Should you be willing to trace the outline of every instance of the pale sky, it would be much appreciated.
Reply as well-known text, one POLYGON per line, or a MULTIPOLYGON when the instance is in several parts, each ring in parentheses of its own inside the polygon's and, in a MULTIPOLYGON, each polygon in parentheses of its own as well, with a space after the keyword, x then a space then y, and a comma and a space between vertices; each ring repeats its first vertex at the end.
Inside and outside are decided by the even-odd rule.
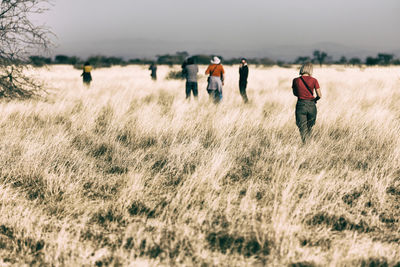
POLYGON ((275 50, 277 54, 282 53, 281 48, 301 51, 310 47, 343 45, 340 49, 386 52, 400 51, 400 0, 305 0, 301 1, 289 0, 204 0, 198 1, 182 0, 54 0, 51 10, 37 19, 36 21, 45 22, 57 36, 55 53, 75 54, 81 56, 92 54, 104 54, 129 57, 140 57, 185 50, 191 53, 211 53, 216 52, 232 56, 237 55, 242 56, 264 54, 273 56, 275 50))

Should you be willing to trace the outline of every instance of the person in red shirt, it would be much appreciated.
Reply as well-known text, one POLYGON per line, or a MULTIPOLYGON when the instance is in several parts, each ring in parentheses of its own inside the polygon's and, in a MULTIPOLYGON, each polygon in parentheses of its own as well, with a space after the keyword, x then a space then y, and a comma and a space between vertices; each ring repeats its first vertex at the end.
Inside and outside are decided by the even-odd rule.
POLYGON ((296 115, 296 124, 299 129, 302 141, 304 144, 310 136, 312 131, 312 127, 315 125, 317 113, 316 103, 322 96, 318 80, 312 77, 313 69, 313 65, 310 63, 306 63, 301 66, 300 72, 300 77, 294 79, 292 85, 293 93, 298 99, 296 106, 295 117, 296 115), (314 90, 317 96, 314 98, 314 90))

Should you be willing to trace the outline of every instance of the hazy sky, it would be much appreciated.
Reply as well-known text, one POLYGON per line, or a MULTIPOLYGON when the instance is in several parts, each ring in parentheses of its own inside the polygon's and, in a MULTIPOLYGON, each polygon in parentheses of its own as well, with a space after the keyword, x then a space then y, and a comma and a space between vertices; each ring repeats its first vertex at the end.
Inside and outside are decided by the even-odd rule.
POLYGON ((372 51, 400 51, 400 0, 305 0, 301 1, 289 0, 204 0, 198 1, 186 0, 54 0, 51 10, 37 19, 51 27, 58 38, 56 52, 82 55, 102 53, 130 57, 141 56, 149 56, 161 53, 185 50, 193 53, 218 51, 231 55, 236 53, 243 54, 261 53, 266 49, 272 50, 282 46, 311 46, 321 43, 335 43, 354 48, 368 49, 372 51))

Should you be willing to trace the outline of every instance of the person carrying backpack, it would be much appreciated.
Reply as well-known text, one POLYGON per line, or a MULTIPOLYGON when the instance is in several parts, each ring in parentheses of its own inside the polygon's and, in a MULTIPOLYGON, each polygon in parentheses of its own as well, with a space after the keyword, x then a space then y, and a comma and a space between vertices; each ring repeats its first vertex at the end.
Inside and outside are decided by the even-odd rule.
POLYGON ((197 78, 198 70, 199 72, 198 66, 195 62, 195 58, 191 57, 186 60, 186 61, 184 65, 182 65, 183 70, 183 74, 186 79, 186 99, 190 99, 191 93, 192 92, 195 99, 197 99, 198 95, 198 85, 197 78))

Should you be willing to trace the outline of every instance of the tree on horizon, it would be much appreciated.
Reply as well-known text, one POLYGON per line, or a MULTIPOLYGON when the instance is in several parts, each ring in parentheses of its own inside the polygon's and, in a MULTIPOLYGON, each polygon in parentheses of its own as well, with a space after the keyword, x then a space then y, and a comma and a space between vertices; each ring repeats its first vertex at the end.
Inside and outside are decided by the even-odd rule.
POLYGON ((313 53, 314 59, 314 61, 318 62, 320 65, 321 67, 322 65, 328 56, 329 55, 325 52, 319 50, 315 50, 313 53))

